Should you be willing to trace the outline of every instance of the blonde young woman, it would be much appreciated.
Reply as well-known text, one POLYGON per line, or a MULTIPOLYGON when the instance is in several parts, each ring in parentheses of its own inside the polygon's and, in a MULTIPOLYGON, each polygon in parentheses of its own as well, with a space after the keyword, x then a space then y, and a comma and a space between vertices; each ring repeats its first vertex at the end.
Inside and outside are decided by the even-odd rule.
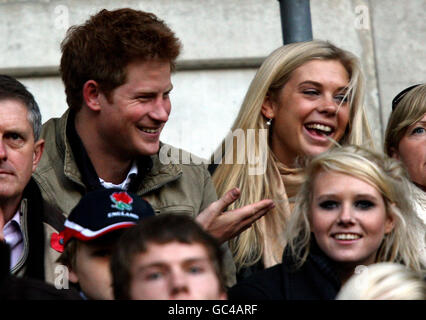
POLYGON ((385 135, 385 141, 384 148, 386 153, 391 156, 402 161, 406 167, 413 183, 412 188, 412 192, 417 196, 418 211, 422 218, 426 222, 426 84, 422 84, 407 88, 402 91, 393 99, 392 108, 392 112, 389 119, 385 135))
POLYGON ((273 199, 276 207, 240 235, 229 242, 237 266, 238 278, 242 278, 254 272, 279 263, 285 243, 281 235, 292 210, 293 201, 303 179, 303 172, 297 164, 299 158, 308 157, 324 152, 332 146, 332 139, 341 143, 361 144, 372 143, 371 135, 363 105, 364 83, 358 58, 351 53, 324 41, 310 41, 283 46, 271 53, 263 63, 252 81, 231 132, 243 132, 247 137, 251 128, 256 135, 257 143, 251 146, 255 156, 263 156, 266 160, 264 174, 251 174, 248 152, 238 152, 238 141, 234 138, 234 148, 225 147, 226 138, 213 156, 216 164, 220 162, 213 175, 213 180, 219 197, 233 187, 240 187, 241 196, 229 209, 237 208, 264 199, 273 199), (262 134, 267 131, 267 142, 266 154, 262 154, 262 134), (243 165, 239 159, 242 155, 245 159, 243 165), (229 155, 234 159, 229 165, 229 155))
POLYGON ((426 227, 418 217, 413 206, 411 195, 407 187, 410 183, 406 172, 399 162, 381 153, 376 153, 357 146, 340 147, 314 157, 306 168, 307 179, 302 186, 292 215, 289 221, 285 237, 288 244, 281 264, 270 268, 241 281, 229 291, 229 298, 234 299, 334 299, 342 286, 354 273, 358 268, 381 262, 401 263, 411 270, 421 273, 425 270, 420 258, 421 247, 416 236, 417 226, 426 227))

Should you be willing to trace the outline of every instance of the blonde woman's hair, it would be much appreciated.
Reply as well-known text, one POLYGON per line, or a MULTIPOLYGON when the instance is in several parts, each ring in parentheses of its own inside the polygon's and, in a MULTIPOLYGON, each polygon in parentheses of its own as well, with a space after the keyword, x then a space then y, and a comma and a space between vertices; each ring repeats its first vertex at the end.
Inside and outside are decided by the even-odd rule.
POLYGON ((273 240, 271 251, 278 262, 280 261, 284 245, 282 233, 288 218, 286 214, 286 203, 281 195, 276 194, 273 177, 277 171, 277 163, 268 147, 266 155, 262 153, 259 147, 260 143, 255 143, 253 151, 256 156, 266 157, 266 169, 264 174, 250 174, 249 158, 246 152, 238 152, 236 139, 231 135, 238 131, 244 133, 246 137, 249 130, 254 129, 255 137, 260 142, 259 132, 268 132, 268 128, 265 124, 266 120, 260 110, 267 94, 273 94, 282 88, 290 78, 294 70, 306 63, 313 60, 336 60, 342 63, 348 73, 350 81, 347 92, 350 109, 350 119, 344 135, 339 143, 349 143, 359 145, 368 143, 372 145, 373 141, 363 104, 364 92, 364 80, 358 58, 350 52, 341 49, 326 41, 315 40, 307 42, 293 43, 279 48, 270 54, 262 64, 251 83, 243 102, 238 115, 231 129, 231 134, 225 138, 212 157, 213 163, 221 163, 214 172, 213 179, 218 195, 221 196, 233 187, 238 187, 242 190, 240 199, 231 205, 229 209, 238 208, 267 198, 275 200, 276 207, 269 212, 266 216, 255 223, 247 230, 229 242, 234 258, 238 270, 252 265, 261 259, 265 249, 263 244, 267 233, 269 239, 273 240), (225 158, 231 156, 234 164, 225 164, 225 158), (225 145, 229 140, 234 147, 227 151, 225 145), (238 163, 238 156, 243 156, 245 160, 238 163))
POLYGON ((418 229, 425 230, 426 226, 416 213, 411 194, 410 182, 406 170, 401 166, 400 162, 382 153, 378 153, 359 146, 346 146, 328 151, 313 158, 306 168, 306 180, 302 186, 296 200, 296 204, 293 213, 286 230, 286 238, 290 252, 294 257, 298 267, 304 264, 309 253, 311 239, 310 212, 316 176, 321 172, 335 172, 351 176, 370 184, 377 189, 382 196, 385 204, 387 214, 394 219, 394 229, 385 236, 377 253, 376 262, 392 262, 401 263, 416 271, 424 270, 421 260, 422 244, 424 240, 418 241, 418 229))
POLYGON ((377 263, 364 268, 360 272, 353 275, 343 286, 337 295, 336 300, 426 300, 426 283, 424 278, 424 274, 416 272, 400 264, 394 263, 377 263))
POLYGON ((399 143, 406 131, 408 127, 421 120, 426 113, 426 84, 422 84, 408 91, 396 105, 389 118, 385 134, 384 150, 388 155, 392 156, 394 152, 398 152, 399 143))

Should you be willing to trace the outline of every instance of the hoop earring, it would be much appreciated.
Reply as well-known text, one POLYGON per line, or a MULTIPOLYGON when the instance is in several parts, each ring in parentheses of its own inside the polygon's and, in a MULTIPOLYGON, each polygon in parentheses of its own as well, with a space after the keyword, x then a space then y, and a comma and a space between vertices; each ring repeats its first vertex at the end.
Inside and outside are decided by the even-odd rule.
POLYGON ((267 126, 271 126, 272 122, 272 118, 269 118, 267 122, 266 123, 267 126))

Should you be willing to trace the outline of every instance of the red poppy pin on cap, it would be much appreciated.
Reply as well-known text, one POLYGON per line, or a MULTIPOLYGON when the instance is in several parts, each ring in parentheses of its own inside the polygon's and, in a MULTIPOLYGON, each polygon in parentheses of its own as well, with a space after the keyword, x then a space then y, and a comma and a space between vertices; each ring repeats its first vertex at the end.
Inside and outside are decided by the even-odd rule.
POLYGON ((50 241, 50 244, 53 249, 61 253, 64 251, 64 238, 63 234, 59 233, 52 233, 50 241))

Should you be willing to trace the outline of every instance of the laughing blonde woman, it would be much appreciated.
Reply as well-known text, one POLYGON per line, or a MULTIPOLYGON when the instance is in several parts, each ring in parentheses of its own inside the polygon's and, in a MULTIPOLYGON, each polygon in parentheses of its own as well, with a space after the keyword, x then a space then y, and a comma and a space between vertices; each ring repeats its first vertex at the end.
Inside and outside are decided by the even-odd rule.
POLYGON ((357 146, 347 146, 334 149, 314 157, 306 167, 306 179, 299 192, 294 210, 285 233, 287 243, 282 263, 267 269, 241 281, 228 292, 230 299, 282 299, 287 300, 322 299, 335 299, 340 289, 356 271, 374 264, 383 262, 400 263, 409 269, 424 275, 425 267, 421 260, 421 247, 418 242, 416 229, 420 226, 426 228, 415 212, 412 199, 412 195, 407 187, 410 183, 406 172, 399 162, 381 153, 376 153, 357 146))
POLYGON ((232 133, 243 132, 247 137, 251 128, 257 140, 251 154, 238 152, 238 141, 230 135, 225 139, 213 156, 215 164, 220 163, 214 171, 213 180, 219 197, 232 187, 239 187, 241 191, 241 198, 229 208, 236 208, 265 199, 273 199, 276 207, 229 243, 238 270, 237 279, 241 279, 253 273, 281 262, 281 256, 285 243, 282 234, 292 210, 294 198, 303 180, 303 169, 297 164, 301 158, 317 155, 332 147, 334 141, 359 145, 373 142, 363 104, 364 90, 364 82, 358 58, 353 54, 324 41, 312 41, 286 45, 273 51, 263 63, 252 81, 237 117, 231 129, 232 133), (250 157, 256 156, 264 159, 264 172, 253 174, 253 169, 250 164, 250 157), (245 161, 241 164, 241 155, 245 161))

